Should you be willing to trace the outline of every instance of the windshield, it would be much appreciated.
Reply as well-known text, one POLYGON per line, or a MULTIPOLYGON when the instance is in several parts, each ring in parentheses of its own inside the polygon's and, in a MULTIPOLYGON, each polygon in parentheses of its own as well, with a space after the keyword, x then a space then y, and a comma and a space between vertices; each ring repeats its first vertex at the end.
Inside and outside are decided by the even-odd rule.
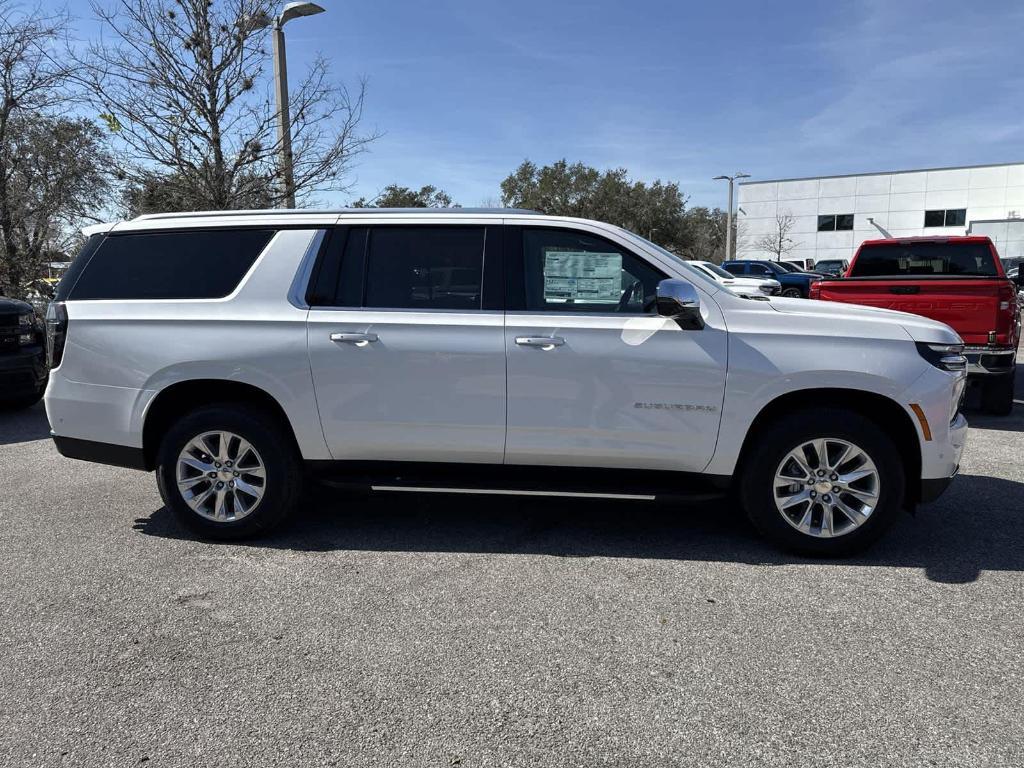
POLYGON ((855 261, 850 274, 851 277, 932 275, 997 276, 992 250, 986 242, 906 242, 908 243, 867 245, 862 248, 855 261))
POLYGON ((802 271, 796 266, 788 263, 782 262, 770 262, 776 265, 783 271, 792 273, 802 271))
MULTIPOLYGON (((646 247, 650 248, 680 265, 686 270, 688 274, 697 274, 701 279, 709 281, 716 286, 718 286, 717 280, 701 270, 699 265, 678 255, 655 243, 627 229, 619 227, 619 230, 622 234, 646 247)), ((729 275, 730 279, 735 276, 729 275)))
POLYGON ((694 265, 717 277, 731 280, 736 279, 734 275, 717 265, 706 262, 701 262, 699 263, 695 263, 694 265))

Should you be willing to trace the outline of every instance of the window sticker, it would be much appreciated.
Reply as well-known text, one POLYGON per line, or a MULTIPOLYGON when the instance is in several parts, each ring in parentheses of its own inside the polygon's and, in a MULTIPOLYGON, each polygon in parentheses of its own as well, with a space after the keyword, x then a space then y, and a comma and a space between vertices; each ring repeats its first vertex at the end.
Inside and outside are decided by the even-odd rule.
POLYGON ((584 251, 566 251, 544 250, 544 299, 546 303, 602 303, 617 304, 621 298, 622 268, 622 255, 618 253, 607 253, 584 251))

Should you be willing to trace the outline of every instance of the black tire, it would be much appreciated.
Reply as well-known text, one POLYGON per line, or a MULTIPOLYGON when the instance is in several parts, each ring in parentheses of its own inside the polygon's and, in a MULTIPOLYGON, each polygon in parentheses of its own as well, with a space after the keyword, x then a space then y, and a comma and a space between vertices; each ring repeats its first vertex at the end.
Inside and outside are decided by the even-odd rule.
MULTIPOLYGON (((822 557, 834 557, 848 555, 864 549, 878 539, 903 509, 905 493, 905 472, 899 451, 892 440, 875 422, 854 412, 833 409, 815 408, 793 414, 766 427, 745 458, 739 483, 741 502, 755 528, 768 539, 783 549, 803 555, 822 557), (833 538, 820 538, 798 530, 785 519, 775 503, 774 490, 775 474, 784 458, 797 447, 816 438, 844 440, 859 447, 873 462, 878 474, 878 500, 873 510, 859 526, 833 538)), ((849 524, 845 517, 838 516, 843 525, 849 524)))
POLYGON ((204 537, 222 540, 229 540, 254 537, 267 533, 280 525, 293 513, 301 498, 303 477, 301 460, 291 436, 273 415, 257 409, 225 404, 213 404, 195 410, 174 423, 162 439, 158 451, 156 473, 159 491, 164 502, 183 524, 204 537), (203 516, 189 506, 178 487, 176 473, 178 457, 187 444, 198 435, 215 431, 226 431, 245 439, 258 453, 265 470, 265 481, 262 497, 251 511, 238 519, 214 520, 203 516))
POLYGON ((1014 404, 1015 384, 1015 370, 1010 373, 993 377, 982 384, 981 391, 981 409, 987 414, 1003 416, 1011 413, 1014 404))
POLYGON ((803 296, 802 292, 797 288, 793 287, 783 288, 780 295, 783 297, 792 298, 802 298, 803 296))
POLYGON ((9 410, 16 410, 25 409, 33 406, 39 402, 43 397, 45 392, 45 385, 37 391, 31 394, 7 399, 0 400, 0 409, 9 410))

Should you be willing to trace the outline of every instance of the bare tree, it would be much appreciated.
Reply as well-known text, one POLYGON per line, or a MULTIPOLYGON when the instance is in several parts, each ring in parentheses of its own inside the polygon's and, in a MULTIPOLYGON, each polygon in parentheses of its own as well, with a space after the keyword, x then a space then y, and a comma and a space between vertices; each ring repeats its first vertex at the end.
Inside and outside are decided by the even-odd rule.
POLYGON ((775 260, 780 261, 791 251, 800 244, 794 241, 790 235, 795 225, 795 221, 792 215, 788 213, 777 213, 773 231, 762 236, 754 242, 754 249, 773 254, 775 260))
MULTIPOLYGON (((275 126, 276 110, 268 77, 267 34, 261 23, 274 9, 269 0, 118 0, 112 8, 93 7, 111 41, 92 44, 80 63, 88 101, 106 123, 121 147, 120 169, 129 185, 143 188, 162 185, 161 200, 174 200, 179 207, 198 209, 228 209, 251 206, 253 199, 278 204, 284 196, 275 126)), ((319 58, 292 94, 290 118, 295 185, 299 199, 308 199, 312 192, 347 190, 346 175, 353 161, 376 136, 360 130, 365 93, 364 81, 354 95, 330 81, 326 60, 319 58)))
POLYGON ((44 273, 44 264, 60 251, 76 224, 98 205, 106 190, 105 151, 100 131, 88 121, 61 117, 61 111, 69 99, 68 84, 70 70, 57 49, 68 27, 65 15, 49 15, 38 9, 24 11, 7 3, 0 3, 0 294, 23 295, 31 282, 44 273))

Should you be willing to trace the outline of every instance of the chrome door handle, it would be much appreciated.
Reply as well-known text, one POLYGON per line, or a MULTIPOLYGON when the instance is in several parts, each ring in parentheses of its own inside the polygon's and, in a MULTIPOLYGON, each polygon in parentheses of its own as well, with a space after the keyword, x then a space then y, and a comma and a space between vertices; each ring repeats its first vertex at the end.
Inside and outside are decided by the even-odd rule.
POLYGON ((515 338, 515 344, 523 346, 539 347, 546 350, 552 349, 555 347, 565 345, 565 339, 556 336, 546 337, 540 337, 524 336, 515 338))
POLYGON ((368 343, 378 341, 378 335, 373 333, 330 333, 330 340, 333 342, 350 343, 360 346, 364 346, 368 343))

